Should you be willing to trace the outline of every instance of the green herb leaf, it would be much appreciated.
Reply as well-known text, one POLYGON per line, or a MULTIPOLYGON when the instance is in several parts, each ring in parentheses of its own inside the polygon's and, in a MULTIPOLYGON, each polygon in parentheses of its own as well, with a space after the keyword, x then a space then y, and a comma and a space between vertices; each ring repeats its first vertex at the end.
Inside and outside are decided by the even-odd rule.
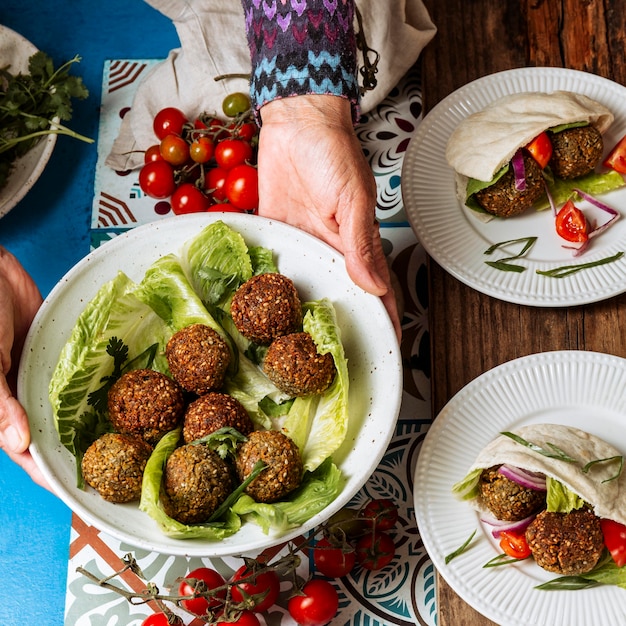
POLYGON ((536 586, 535 589, 546 590, 578 590, 585 589, 597 586, 602 583, 593 580, 589 580, 580 576, 563 576, 551 580, 536 586))
POLYGON ((509 564, 519 562, 527 559, 519 559, 511 557, 502 552, 483 565, 483 568, 490 568, 509 564))
POLYGON ((515 434, 507 431, 499 433, 510 438, 520 444, 544 456, 561 460, 570 463, 576 462, 576 460, 568 455, 557 446, 548 442, 547 443, 549 450, 530 442, 515 434))
POLYGON ((591 468, 596 464, 605 463, 619 462, 619 466, 618 470, 615 475, 606 479, 602 481, 602 483, 609 482, 618 478, 621 474, 623 469, 624 461, 624 457, 620 455, 617 455, 612 457, 601 459, 591 461, 585 465, 582 469, 582 473, 588 473, 591 468))
POLYGON ((624 252, 621 251, 612 256, 586 263, 562 266, 548 270, 536 270, 536 273, 542 275, 557 278, 565 277, 578 272, 582 270, 603 265, 619 260, 624 256, 624 252))
POLYGON ((464 552, 465 552, 476 533, 476 530, 474 530, 465 542, 461 546, 451 553, 445 556, 445 563, 448 564, 452 560, 464 552))
POLYGON ((526 267, 515 264, 508 263, 508 261, 518 259, 524 256, 537 241, 537 237, 529 237, 505 241, 494 244, 487 249, 484 254, 489 255, 499 248, 511 245, 522 243, 524 244, 518 254, 500 259, 496 261, 485 261, 486 264, 501 271, 511 271, 520 273, 526 270, 526 267))

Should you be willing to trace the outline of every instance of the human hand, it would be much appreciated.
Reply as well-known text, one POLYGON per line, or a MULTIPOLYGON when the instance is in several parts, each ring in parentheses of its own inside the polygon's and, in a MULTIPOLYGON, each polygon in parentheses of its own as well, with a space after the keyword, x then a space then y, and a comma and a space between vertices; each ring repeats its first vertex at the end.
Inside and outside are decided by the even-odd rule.
POLYGON ((376 201, 376 186, 373 174, 353 129, 350 102, 344 98, 324 95, 300 95, 271 101, 261 108, 262 122, 258 152, 259 194, 259 214, 300 228, 320 238, 344 255, 347 271, 353 281, 367 292, 381 297, 400 340, 401 330, 396 301, 375 215, 376 201))
POLYGON ((17 369, 24 341, 31 323, 42 301, 39 291, 32 279, 13 255, 0 246, 0 430, 0 446, 12 460, 22 467, 38 484, 49 489, 46 481, 29 453, 30 434, 28 420, 26 413, 16 397, 17 369))

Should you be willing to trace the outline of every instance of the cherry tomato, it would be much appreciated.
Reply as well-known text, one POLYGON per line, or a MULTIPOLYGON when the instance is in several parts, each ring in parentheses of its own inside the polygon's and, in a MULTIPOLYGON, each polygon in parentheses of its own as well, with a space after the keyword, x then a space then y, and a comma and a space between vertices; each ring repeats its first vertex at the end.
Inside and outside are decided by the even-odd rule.
POLYGON ((236 207, 245 210, 250 210, 258 208, 259 201, 258 182, 258 170, 253 166, 246 164, 236 166, 228 171, 224 185, 224 190, 228 201, 236 207))
POLYGON ((255 575, 244 565, 237 570, 231 579, 230 583, 238 583, 231 587, 231 597, 236 602, 243 602, 247 596, 258 596, 261 594, 267 594, 249 609, 254 612, 261 612, 265 611, 275 604, 279 594, 280 588, 280 579, 274 570, 268 569, 261 572, 255 575), (243 579, 248 579, 241 582, 237 582, 243 579))
POLYGON ((172 134, 168 134, 160 141, 160 153, 164 160, 175 166, 180 166, 188 161, 190 154, 189 145, 186 140, 178 135, 172 134))
POLYGON ((192 183, 183 183, 175 189, 171 197, 171 203, 172 211, 177 215, 192 213, 204 212, 208 210, 210 206, 210 200, 205 194, 192 183))
POLYGON ((261 626, 261 623, 256 615, 252 611, 248 610, 242 610, 239 614, 235 620, 228 618, 228 621, 220 622, 219 620, 217 623, 233 624, 236 626, 261 626))
POLYGON ((253 138, 257 135, 258 131, 257 125, 253 122, 246 122, 240 125, 234 125, 231 129, 233 132, 235 137, 246 141, 251 142, 253 138))
POLYGON ((615 146, 603 162, 604 167, 611 168, 620 173, 626 174, 626 134, 615 146))
POLYGON ((238 208, 234 206, 227 202, 219 202, 221 203, 212 204, 209 209, 210 212, 229 212, 242 214, 240 213, 246 213, 246 211, 238 208))
POLYGON ((500 534, 500 546, 504 553, 509 556, 516 559, 526 559, 531 555, 531 551, 529 547, 524 533, 519 533, 512 531, 502 531, 500 534))
POLYGON ((600 519, 601 526, 604 537, 604 542, 614 561, 618 567, 623 567, 626 563, 626 526, 618 522, 607 519, 600 519))
POLYGON ((162 160, 150 162, 144 165, 139 172, 139 184, 142 191, 151 197, 161 199, 169 197, 174 191, 176 187, 174 176, 174 170, 170 164, 162 160))
POLYGON ((157 113, 153 121, 153 127, 156 137, 161 140, 169 134, 174 134, 181 135, 184 126, 188 121, 184 113, 175 107, 166 107, 157 113))
MULTIPOLYGON (((213 590, 225 585, 225 579, 216 570, 204 567, 200 567, 191 571, 179 585, 179 595, 184 596, 191 596, 194 592, 194 584, 189 582, 189 579, 196 579, 204 582, 207 590, 213 590)), ((216 598, 211 598, 199 597, 187 600, 183 600, 181 603, 186 610, 197 615, 204 615, 209 608, 221 606, 222 602, 219 600, 226 598, 226 587, 215 594, 216 598)))
POLYGON ((145 151, 144 156, 144 163, 147 163, 160 160, 164 160, 160 152, 160 144, 156 144, 151 146, 145 151))
POLYGON ((320 579, 312 579, 303 586, 302 595, 294 595, 288 602, 288 611, 292 618, 301 626, 323 626, 329 623, 338 611, 339 601, 338 594, 335 588, 330 582, 320 579))
POLYGON ((558 212, 556 218, 556 230, 558 235, 569 242, 583 242, 588 240, 588 223, 582 211, 575 206, 570 199, 558 212))
POLYGON ((389 499, 385 499, 381 498, 372 500, 367 503, 363 509, 362 514, 368 527, 383 531, 389 530, 393 528, 397 522, 398 518, 398 508, 396 504, 389 499))
POLYGON ((194 162, 201 163, 206 163, 213 157, 215 145, 212 139, 206 136, 200 136, 191 143, 189 147, 189 156, 194 162))
POLYGON ((238 165, 243 164, 251 159, 253 154, 252 146, 248 142, 238 139, 224 139, 217 144, 215 148, 215 159, 218 165, 226 169, 230 169, 238 165))
POLYGON ((373 531, 360 538, 356 545, 356 556, 357 560, 363 568, 374 571, 383 568, 391 562, 395 555, 395 545, 390 535, 383 531, 373 531))
POLYGON ((339 578, 348 574, 354 567, 356 560, 355 550, 347 551, 339 547, 334 547, 332 543, 327 538, 323 538, 315 545, 313 554, 315 567, 321 574, 330 578, 339 578))
POLYGON ((204 187, 207 192, 215 201, 220 202, 226 200, 225 182, 228 172, 223 168, 217 167, 209 170, 206 175, 204 187))
POLYGON ((550 160, 553 150, 551 141, 547 132, 543 132, 527 145, 526 148, 531 155, 543 170, 550 160))
POLYGON ((222 103, 222 109, 225 115, 229 117, 235 117, 249 110, 251 106, 251 103, 249 95, 241 92, 237 92, 229 94, 225 97, 222 103))

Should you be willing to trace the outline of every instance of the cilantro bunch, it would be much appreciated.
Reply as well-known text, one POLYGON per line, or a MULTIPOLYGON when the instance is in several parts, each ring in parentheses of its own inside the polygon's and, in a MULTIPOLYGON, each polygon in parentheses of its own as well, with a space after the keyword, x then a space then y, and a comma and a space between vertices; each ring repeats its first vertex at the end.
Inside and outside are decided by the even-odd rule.
POLYGON ((29 58, 28 74, 11 74, 10 67, 0 68, 0 189, 5 185, 14 161, 28 152, 44 136, 50 134, 65 134, 90 143, 94 140, 78 134, 59 123, 72 118, 72 98, 85 99, 89 94, 81 78, 69 75, 71 64, 81 61, 78 55, 55 70, 52 58, 40 50, 29 58))

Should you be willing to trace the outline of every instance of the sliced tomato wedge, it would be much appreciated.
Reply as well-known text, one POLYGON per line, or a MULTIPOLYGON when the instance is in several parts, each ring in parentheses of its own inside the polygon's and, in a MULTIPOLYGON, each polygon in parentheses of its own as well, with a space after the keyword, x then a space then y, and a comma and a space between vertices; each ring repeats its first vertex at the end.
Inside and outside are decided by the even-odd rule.
POLYGON ((603 162, 603 166, 613 169, 619 173, 626 174, 626 134, 616 145, 611 151, 603 162))
POLYGON ((558 235, 569 242, 576 242, 581 243, 587 241, 589 228, 588 223, 582 211, 575 206, 570 199, 558 212, 556 218, 556 230, 558 235))
POLYGON ((527 150, 543 170, 546 167, 552 155, 553 149, 551 141, 547 132, 544 131, 533 140, 526 146, 527 150))
POLYGON ((612 557, 618 567, 623 567, 626 563, 626 526, 618 522, 607 519, 600 519, 601 527, 604 537, 604 542, 612 557))
POLYGON ((526 559, 531 555, 531 551, 526 539, 524 533, 519 533, 512 531, 502 531, 500 534, 500 546, 504 553, 509 556, 516 559, 526 559))

